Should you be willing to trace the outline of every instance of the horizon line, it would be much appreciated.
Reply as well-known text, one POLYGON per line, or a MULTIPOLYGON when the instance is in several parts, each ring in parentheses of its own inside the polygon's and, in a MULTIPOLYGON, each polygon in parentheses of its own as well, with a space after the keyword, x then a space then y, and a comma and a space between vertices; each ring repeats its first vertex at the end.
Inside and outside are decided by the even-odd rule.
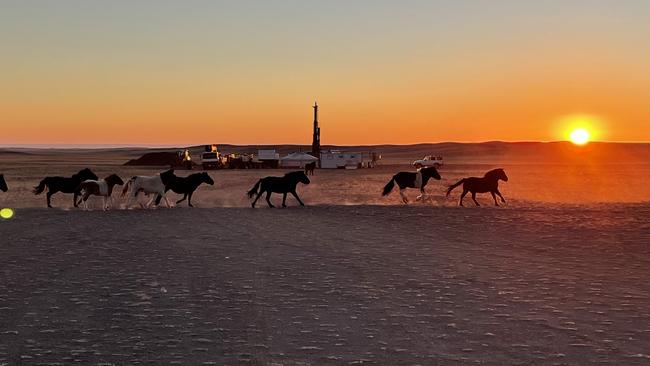
MULTIPOLYGON (((0 143, 0 149, 101 149, 118 149, 137 148, 141 149, 182 148, 186 148, 209 145, 213 144, 196 144, 196 143, 184 145, 162 144, 137 143, 131 144, 113 144, 109 143, 93 144, 76 144, 58 143, 50 144, 42 143, 12 144, 10 143, 6 144, 0 143)), ((392 143, 360 144, 325 144, 321 146, 333 146, 337 147, 356 146, 404 146, 427 145, 454 144, 475 144, 498 143, 514 144, 521 143, 566 143, 571 144, 571 142, 566 140, 554 140, 550 141, 532 140, 516 140, 512 141, 500 140, 488 140, 484 141, 454 141, 424 142, 400 144, 392 143)), ((244 146, 311 146, 310 144, 288 143, 217 143, 213 145, 244 146)), ((590 141, 589 144, 649 144, 650 142, 636 141, 590 141)))

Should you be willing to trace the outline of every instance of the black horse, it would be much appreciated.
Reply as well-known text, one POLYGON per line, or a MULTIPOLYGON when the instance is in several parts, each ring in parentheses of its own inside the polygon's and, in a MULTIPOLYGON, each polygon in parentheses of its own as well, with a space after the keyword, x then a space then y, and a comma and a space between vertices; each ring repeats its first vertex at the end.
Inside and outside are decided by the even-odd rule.
POLYGON ((74 193, 73 202, 74 207, 78 207, 77 198, 80 193, 80 184, 86 180, 98 180, 98 178, 90 169, 86 168, 69 177, 63 177, 57 176, 44 178, 33 190, 34 194, 38 195, 44 191, 47 186, 48 191, 47 194, 47 207, 51 208, 51 198, 55 193, 60 192, 69 194, 74 193))
POLYGON ((424 189, 428 182, 432 178, 438 180, 442 178, 435 167, 421 168, 418 172, 400 172, 394 175, 391 180, 387 183, 382 192, 382 196, 388 195, 393 189, 396 182, 399 187, 399 193, 404 203, 408 205, 408 200, 402 191, 406 188, 419 188, 421 193, 419 197, 423 197, 425 193, 424 189))
POLYGON ((305 168, 304 166, 306 176, 307 175, 314 175, 314 171, 316 167, 316 162, 312 162, 305 164, 305 168))
POLYGON ((8 191, 8 187, 3 174, 0 174, 0 190, 4 192, 6 192, 8 191))
POLYGON ((448 197, 452 190, 462 184, 463 186, 463 191, 460 198, 459 205, 463 207, 463 198, 468 192, 472 192, 472 198, 476 206, 481 206, 476 199, 476 193, 485 193, 490 192, 494 200, 496 206, 499 206, 496 197, 497 194, 503 203, 506 202, 498 188, 498 181, 502 180, 507 183, 508 178, 504 170, 500 168, 487 172, 482 178, 472 177, 462 179, 448 188, 447 195, 448 197))
POLYGON ((270 197, 272 193, 282 193, 283 195, 282 207, 286 207, 286 201, 287 193, 291 193, 297 200, 302 207, 305 204, 301 201, 296 192, 296 187, 298 183, 309 184, 310 181, 306 174, 302 171, 296 171, 285 174, 283 177, 267 177, 260 179, 248 193, 249 198, 251 198, 257 194, 255 199, 251 205, 254 208, 257 201, 265 191, 266 193, 266 200, 270 208, 276 207, 270 202, 270 197), (260 189, 258 194, 258 187, 260 189))
POLYGON ((214 180, 205 172, 200 173, 195 173, 185 177, 179 177, 175 175, 163 180, 165 185, 165 192, 171 190, 176 193, 185 195, 179 200, 175 203, 178 204, 186 199, 187 199, 189 207, 194 207, 191 202, 192 196, 195 190, 203 183, 214 185, 214 180))

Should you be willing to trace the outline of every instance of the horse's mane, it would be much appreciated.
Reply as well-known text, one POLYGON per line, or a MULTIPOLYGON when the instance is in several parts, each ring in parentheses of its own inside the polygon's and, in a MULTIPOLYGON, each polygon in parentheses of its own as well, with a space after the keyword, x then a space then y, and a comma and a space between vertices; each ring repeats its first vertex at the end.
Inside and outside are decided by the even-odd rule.
POLYGON ((72 175, 72 178, 76 179, 81 177, 81 175, 85 173, 89 175, 91 175, 92 171, 88 168, 85 168, 72 175))
POLYGON ((486 178, 497 178, 500 173, 502 174, 503 173, 503 169, 502 168, 498 168, 489 171, 483 176, 486 178))

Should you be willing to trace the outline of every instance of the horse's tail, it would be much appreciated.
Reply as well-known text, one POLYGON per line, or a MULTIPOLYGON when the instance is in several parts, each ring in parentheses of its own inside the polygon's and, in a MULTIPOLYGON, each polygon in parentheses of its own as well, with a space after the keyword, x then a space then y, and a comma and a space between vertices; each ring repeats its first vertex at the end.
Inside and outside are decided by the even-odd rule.
POLYGON ((395 178, 393 177, 385 186, 382 193, 382 196, 385 196, 389 194, 393 189, 395 185, 395 178))
POLYGON ((128 191, 130 186, 132 183, 132 182, 138 177, 134 176, 126 182, 122 191, 122 197, 124 197, 128 191))
POLYGON ((456 183, 450 186, 449 187, 447 191, 446 195, 449 196, 453 189, 454 189, 465 182, 465 180, 464 178, 462 179, 456 183))
POLYGON ((48 178, 43 178, 45 179, 41 180, 38 186, 34 187, 33 192, 36 196, 37 195, 41 193, 45 190, 46 187, 48 182, 48 178))
POLYGON ((253 187, 252 189, 247 192, 247 196, 248 194, 249 198, 252 198, 256 193, 257 195, 258 191, 260 185, 262 181, 262 179, 260 179, 253 187))

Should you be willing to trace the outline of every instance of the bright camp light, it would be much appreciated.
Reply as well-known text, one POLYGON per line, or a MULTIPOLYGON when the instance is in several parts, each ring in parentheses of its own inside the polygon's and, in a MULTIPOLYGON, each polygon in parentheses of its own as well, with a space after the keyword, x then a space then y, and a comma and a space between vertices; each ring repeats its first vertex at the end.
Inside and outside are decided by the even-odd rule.
POLYGON ((570 138, 571 142, 577 145, 584 145, 588 143, 590 139, 590 133, 584 128, 578 128, 573 130, 570 134, 570 138))
POLYGON ((14 215, 14 211, 10 208, 4 208, 0 209, 0 217, 3 219, 11 219, 14 215))

